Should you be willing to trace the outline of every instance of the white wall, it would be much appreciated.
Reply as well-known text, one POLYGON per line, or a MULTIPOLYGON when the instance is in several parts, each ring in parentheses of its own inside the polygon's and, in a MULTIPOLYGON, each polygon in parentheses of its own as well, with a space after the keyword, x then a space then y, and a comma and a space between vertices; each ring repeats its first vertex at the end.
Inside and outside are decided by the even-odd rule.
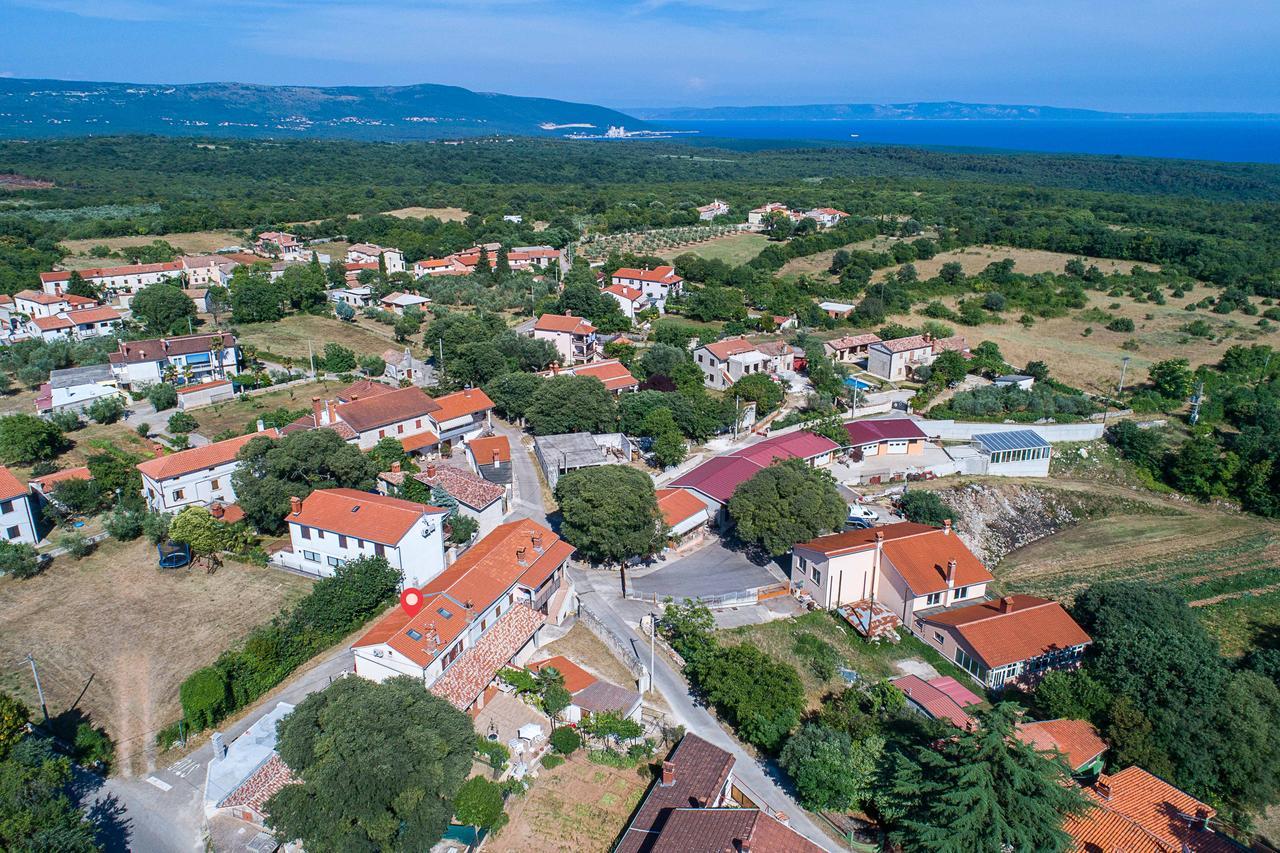
POLYGON ((38 541, 36 528, 30 497, 24 494, 0 503, 0 539, 16 543, 23 543, 35 545, 38 541))
MULTIPOLYGON (((395 545, 383 543, 383 555, 391 566, 401 572, 403 586, 422 587, 444 570, 443 513, 425 513, 395 545)), ((280 562, 294 568, 323 577, 332 576, 338 565, 353 559, 376 556, 377 548, 374 542, 351 536, 345 536, 345 546, 338 532, 308 527, 310 538, 303 536, 304 525, 290 521, 288 525, 293 554, 279 554, 280 562)), ((371 508, 376 513, 376 505, 371 508)))
POLYGON ((237 459, 211 469, 204 469, 158 482, 143 474, 143 494, 150 509, 162 512, 175 512, 185 506, 192 505, 206 506, 215 501, 235 503, 235 496, 230 477, 239 465, 237 459), (178 497, 175 493, 180 491, 182 495, 178 497))

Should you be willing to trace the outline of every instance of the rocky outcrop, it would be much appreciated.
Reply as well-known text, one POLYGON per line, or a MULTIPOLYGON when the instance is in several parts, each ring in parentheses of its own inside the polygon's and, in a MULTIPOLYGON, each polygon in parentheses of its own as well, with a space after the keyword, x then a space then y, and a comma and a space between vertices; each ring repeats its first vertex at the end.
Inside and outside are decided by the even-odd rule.
POLYGON ((984 484, 971 484, 938 492, 940 498, 957 513, 956 528, 962 539, 974 554, 991 568, 1012 551, 1057 532, 1094 514, 1097 510, 1087 495, 1015 484, 988 485, 984 484))

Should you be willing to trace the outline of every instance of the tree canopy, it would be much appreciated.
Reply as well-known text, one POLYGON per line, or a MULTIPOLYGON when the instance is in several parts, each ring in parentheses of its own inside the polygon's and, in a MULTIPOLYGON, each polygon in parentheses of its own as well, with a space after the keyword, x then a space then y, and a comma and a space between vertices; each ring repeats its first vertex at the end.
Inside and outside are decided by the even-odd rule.
POLYGON ((194 302, 176 285, 163 282, 142 287, 129 303, 133 316, 141 321, 149 335, 164 335, 187 334, 197 312, 194 302))
POLYGON ((616 424, 616 410, 613 398, 602 382, 595 377, 562 375, 550 378, 539 385, 525 414, 529 426, 535 435, 550 435, 575 432, 599 433, 612 431, 616 424))
POLYGON ((345 441, 333 430, 321 429, 291 433, 278 439, 263 435, 252 439, 241 448, 238 458, 243 462, 231 477, 237 500, 248 519, 260 532, 273 533, 282 530, 292 497, 304 498, 316 489, 339 488, 370 489, 377 472, 376 462, 345 441))
POLYGON ((554 492, 563 517, 561 534, 579 550, 580 556, 593 561, 620 562, 638 556, 650 556, 663 546, 666 534, 666 526, 657 504, 652 480, 641 471, 623 465, 605 465, 570 471, 560 476, 554 492))
POLYGON ((837 488, 834 480, 828 472, 810 467, 798 459, 788 459, 760 471, 739 487, 729 502, 728 510, 737 526, 738 533, 744 540, 760 544, 772 555, 785 554, 795 544, 841 528, 846 517, 847 507, 837 488))

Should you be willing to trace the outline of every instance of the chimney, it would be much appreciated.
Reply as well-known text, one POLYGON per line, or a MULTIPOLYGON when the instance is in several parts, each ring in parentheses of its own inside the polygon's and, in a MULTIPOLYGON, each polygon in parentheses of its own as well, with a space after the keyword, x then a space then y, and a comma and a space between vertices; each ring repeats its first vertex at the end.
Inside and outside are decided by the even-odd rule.
POLYGON ((401 462, 399 461, 392 462, 390 471, 393 473, 401 473, 401 462))
POLYGON ((999 601, 999 612, 1004 613, 1012 612, 1014 601, 1012 596, 1004 596, 999 601))
POLYGON ((525 558, 526 548, 523 546, 521 546, 516 549, 516 556, 517 562, 521 565, 525 565, 525 558))
POLYGON ((882 561, 884 538, 883 530, 877 529, 874 534, 875 551, 874 552, 874 560, 870 575, 870 598, 874 600, 877 598, 878 588, 878 583, 882 561))
POLYGON ((954 559, 950 559, 947 564, 946 575, 946 580, 948 589, 954 589, 956 579, 957 561, 954 559))
POLYGON ((558 362, 552 362, 551 366, 551 370, 553 374, 553 376, 558 374, 560 370, 560 366, 558 362))
POLYGON ((353 403, 359 400, 359 395, 354 393, 350 395, 350 400, 348 401, 353 403))
POLYGON ((472 389, 469 385, 468 387, 464 389, 464 398, 469 399, 472 395, 472 389))
POLYGON ((320 426, 322 421, 324 407, 320 398, 318 397, 312 397, 312 409, 314 421, 316 426, 320 426))
POLYGON ((944 535, 950 535, 952 531, 952 520, 949 518, 944 519, 943 528, 944 535))
POLYGON ((263 419, 259 418, 256 423, 257 432, 261 432, 265 431, 265 423, 263 419))
POLYGON ((223 504, 215 501, 210 507, 210 514, 215 519, 219 519, 223 518, 225 511, 223 504))
POLYGON ((785 812, 778 811, 773 815, 778 822, 788 826, 790 825, 789 818, 785 812))
POLYGON ((436 463, 432 462, 428 464, 426 470, 426 477, 434 479, 436 476, 437 468, 436 463))
POLYGON ((673 762, 664 760, 662 764, 662 774, 661 787, 671 787, 675 782, 675 766, 673 762))
POLYGON ((539 533, 531 535, 531 543, 534 551, 538 553, 542 553, 542 544, 543 540, 541 534, 539 533))
POLYGON ((300 513, 302 506, 302 500, 296 496, 290 496, 291 514, 296 514, 300 513))
POLYGON ((500 451, 496 449, 492 453, 492 463, 495 468, 500 468, 501 464, 500 451))
POLYGON ((1105 800, 1110 800, 1112 795, 1112 790, 1110 782, 1110 777, 1105 774, 1099 774, 1095 782, 1094 787, 1097 793, 1105 800))
POLYGON ((325 425, 337 423, 336 410, 333 401, 328 401, 326 404, 326 412, 325 425))

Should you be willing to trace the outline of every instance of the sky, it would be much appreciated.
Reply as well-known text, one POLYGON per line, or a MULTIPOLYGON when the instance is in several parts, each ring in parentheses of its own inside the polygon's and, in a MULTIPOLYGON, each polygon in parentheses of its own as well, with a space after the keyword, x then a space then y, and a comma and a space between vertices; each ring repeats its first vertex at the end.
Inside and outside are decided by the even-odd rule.
POLYGON ((949 100, 1062 106, 1121 111, 1280 111, 1280 3, 1270 0, 895 0, 375 0, 0 0, 0 76, 152 83, 227 81, 304 85, 390 85, 444 83, 478 90, 588 102, 615 107, 892 102, 949 100))

